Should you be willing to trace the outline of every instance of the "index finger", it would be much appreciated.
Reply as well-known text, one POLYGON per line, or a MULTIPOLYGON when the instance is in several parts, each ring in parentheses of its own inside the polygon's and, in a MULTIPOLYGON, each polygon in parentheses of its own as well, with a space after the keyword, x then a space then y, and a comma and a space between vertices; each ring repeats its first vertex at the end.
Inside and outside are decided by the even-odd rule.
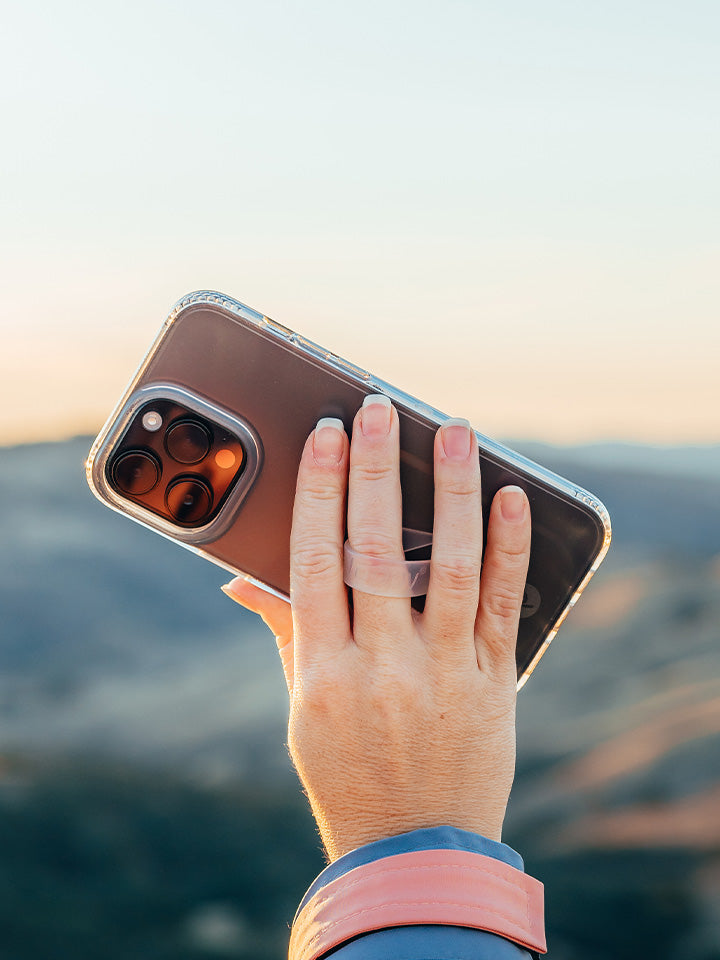
POLYGON ((290 547, 290 587, 295 633, 295 663, 297 672, 301 672, 302 664, 315 654, 335 650, 351 638, 347 592, 343 578, 343 545, 345 525, 348 460, 348 439, 341 420, 332 418, 321 419, 305 444, 298 473, 290 547))

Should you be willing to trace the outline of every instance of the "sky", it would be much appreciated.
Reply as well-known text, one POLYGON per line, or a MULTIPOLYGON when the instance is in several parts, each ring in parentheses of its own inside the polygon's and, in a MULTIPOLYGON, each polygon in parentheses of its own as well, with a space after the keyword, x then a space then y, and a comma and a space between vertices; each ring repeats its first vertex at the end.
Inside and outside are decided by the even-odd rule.
POLYGON ((0 444, 97 433, 175 300, 198 287, 226 292, 491 436, 568 443, 618 439, 658 444, 720 442, 720 244, 719 5, 713 0, 606 2, 375 2, 126 2, 40 2, 2 3, 0 10, 0 444))

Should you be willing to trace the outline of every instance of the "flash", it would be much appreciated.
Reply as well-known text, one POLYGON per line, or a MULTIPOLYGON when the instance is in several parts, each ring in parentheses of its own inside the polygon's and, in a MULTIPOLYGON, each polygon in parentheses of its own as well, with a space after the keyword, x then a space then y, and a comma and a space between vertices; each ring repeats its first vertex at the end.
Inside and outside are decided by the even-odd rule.
POLYGON ((150 432, 156 432, 162 425, 162 416, 156 411, 147 411, 142 418, 142 424, 145 429, 150 432))
POLYGON ((230 469, 236 463, 236 457, 232 450, 225 448, 218 450, 215 456, 215 461, 218 467, 222 469, 230 469))

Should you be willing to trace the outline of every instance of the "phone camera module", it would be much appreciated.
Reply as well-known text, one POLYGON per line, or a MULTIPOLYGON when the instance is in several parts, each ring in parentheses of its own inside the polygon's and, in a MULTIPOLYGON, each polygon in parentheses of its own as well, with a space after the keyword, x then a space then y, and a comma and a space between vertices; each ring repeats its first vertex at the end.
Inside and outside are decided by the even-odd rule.
POLYGON ((181 477, 172 482, 168 487, 166 497, 167 508, 178 523, 189 525, 198 525, 211 512, 213 496, 211 488, 205 481, 198 477, 181 477))
POLYGON ((116 485, 123 493, 132 496, 141 496, 150 492, 157 484, 160 478, 161 468, 159 463, 154 456, 144 451, 138 450, 132 450, 121 455, 115 462, 112 469, 112 475, 116 485))
POLYGON ((174 423, 169 427, 165 437, 165 445, 168 452, 175 461, 184 464, 195 464, 203 460, 210 450, 212 440, 209 432, 203 424, 194 420, 181 420, 174 423))

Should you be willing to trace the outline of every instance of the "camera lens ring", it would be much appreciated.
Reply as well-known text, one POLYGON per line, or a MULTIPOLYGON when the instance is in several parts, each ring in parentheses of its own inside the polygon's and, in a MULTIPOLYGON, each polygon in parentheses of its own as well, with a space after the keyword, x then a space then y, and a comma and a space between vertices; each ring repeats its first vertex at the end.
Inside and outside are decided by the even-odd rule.
POLYGON ((152 491, 160 480, 162 470, 161 465, 157 458, 145 450, 133 449, 124 452, 116 458, 111 467, 112 478, 116 487, 124 494, 128 496, 142 496, 152 491))
POLYGON ((197 475, 182 475, 173 479, 168 485, 165 495, 165 503, 170 514, 177 523, 188 526, 200 526, 210 513, 213 505, 213 491, 206 479, 197 475))
POLYGON ((174 461, 186 465, 193 465, 203 460, 210 450, 212 443, 212 436, 206 426, 198 420, 193 418, 180 418, 169 425, 164 437, 165 448, 174 461))

